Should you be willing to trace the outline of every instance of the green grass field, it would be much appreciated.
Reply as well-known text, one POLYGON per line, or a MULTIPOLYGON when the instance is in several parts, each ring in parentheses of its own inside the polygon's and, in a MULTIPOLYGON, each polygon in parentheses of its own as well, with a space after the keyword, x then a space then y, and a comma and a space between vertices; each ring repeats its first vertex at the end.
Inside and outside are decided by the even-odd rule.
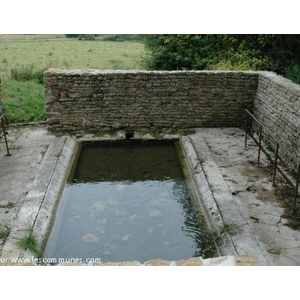
POLYGON ((17 81, 4 77, 2 80, 2 96, 5 108, 6 114, 10 122, 14 123, 17 122, 25 122, 25 123, 45 120, 44 90, 43 85, 32 81, 22 82, 17 81))
POLYGON ((33 82, 27 81, 23 82, 15 81, 10 78, 12 69, 21 69, 25 67, 32 67, 37 70, 51 68, 49 67, 68 69, 86 68, 105 69, 143 69, 142 59, 145 54, 144 45, 137 41, 124 41, 120 42, 103 40, 104 36, 101 36, 94 41, 87 41, 75 39, 68 39, 63 35, 0 35, 0 69, 2 81, 2 96, 8 119, 12 122, 25 122, 45 120, 44 95, 44 90, 43 85, 33 82))

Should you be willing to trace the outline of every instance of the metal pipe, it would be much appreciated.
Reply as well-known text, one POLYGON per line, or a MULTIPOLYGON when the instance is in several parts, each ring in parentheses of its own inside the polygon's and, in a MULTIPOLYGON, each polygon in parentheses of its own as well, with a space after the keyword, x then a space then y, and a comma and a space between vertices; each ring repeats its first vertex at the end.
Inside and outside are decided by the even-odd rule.
POLYGON ((244 110, 257 122, 260 126, 264 126, 255 116, 246 109, 244 110))
POLYGON ((248 128, 248 116, 246 113, 245 128, 245 148, 247 148, 247 142, 248 128))
POLYGON ((295 213, 296 210, 296 205, 298 194, 298 190, 300 178, 300 164, 299 162, 298 171, 296 183, 295 194, 293 209, 295 213))
POLYGON ((250 115, 254 121, 264 128, 265 132, 267 131, 267 135, 271 137, 274 141, 274 142, 278 142, 274 135, 271 133, 269 128, 261 122, 251 113, 246 109, 245 110, 249 117, 250 115))
POLYGON ((273 187, 277 186, 275 185, 276 175, 277 170, 278 158, 279 144, 277 141, 275 155, 274 167, 273 182, 273 187))
POLYGON ((11 156, 10 152, 9 154, 8 140, 7 142, 6 131, 4 121, 4 117, 2 114, 1 119, 1 120, 3 131, 4 137, 6 148, 7 153, 6 156, 11 156))
POLYGON ((260 126, 259 139, 259 143, 258 147, 259 145, 258 154, 258 166, 260 163, 261 148, 262 140, 262 130, 263 128, 261 124, 260 126))

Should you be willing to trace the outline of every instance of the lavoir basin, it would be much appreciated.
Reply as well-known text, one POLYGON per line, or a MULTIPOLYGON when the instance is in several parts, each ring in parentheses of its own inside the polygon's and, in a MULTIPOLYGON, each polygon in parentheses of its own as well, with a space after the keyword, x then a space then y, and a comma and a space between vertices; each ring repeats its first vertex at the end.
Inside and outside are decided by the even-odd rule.
POLYGON ((198 256, 205 258, 214 257, 217 251, 206 227, 205 221, 188 187, 182 168, 177 150, 176 141, 155 141, 126 140, 122 141, 96 142, 84 142, 77 162, 62 195, 57 211, 54 224, 45 249, 44 256, 49 258, 64 259, 80 258, 84 261, 89 258, 99 258, 104 262, 116 262, 137 260, 143 262, 153 259, 178 260, 198 256))

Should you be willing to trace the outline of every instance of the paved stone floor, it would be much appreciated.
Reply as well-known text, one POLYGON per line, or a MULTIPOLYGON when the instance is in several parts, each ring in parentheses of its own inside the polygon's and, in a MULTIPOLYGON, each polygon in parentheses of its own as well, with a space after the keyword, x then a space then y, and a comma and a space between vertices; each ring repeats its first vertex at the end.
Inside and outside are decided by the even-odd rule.
MULTIPOLYGON (((257 258, 249 256, 223 256, 213 258, 203 259, 200 257, 195 257, 187 259, 172 261, 161 260, 161 259, 150 260, 144 263, 140 263, 139 261, 134 261, 112 262, 98 262, 88 263, 84 264, 79 262, 67 262, 56 264, 54 266, 258 266, 259 264, 257 258)), ((8 266, 14 265, 14 266, 18 265, 27 266, 33 266, 38 265, 33 261, 27 261, 29 262, 15 263, 7 263, 8 266)), ((50 264, 44 264, 47 265, 52 265, 50 264)))
POLYGON ((252 139, 249 139, 247 148, 244 147, 244 134, 240 129, 232 128, 224 128, 220 129, 216 128, 208 129, 197 129, 198 132, 193 136, 196 140, 204 138, 223 176, 230 191, 256 238, 263 252, 268 265, 300 265, 300 230, 294 230, 288 226, 288 220, 284 218, 285 212, 283 201, 279 198, 278 190, 272 186, 272 175, 270 172, 270 163, 263 153, 261 157, 261 163, 259 167, 257 165, 257 154, 258 148, 252 139))
MULTIPOLYGON (((2 138, 0 145, 0 225, 11 228, 14 221, 30 188, 45 154, 47 149, 55 138, 53 135, 48 134, 45 128, 41 127, 17 127, 9 129, 7 137, 12 156, 7 157, 4 144, 2 138)), ((4 240, 0 238, 0 257, 3 248, 4 240)))
MULTIPOLYGON (((266 157, 262 154, 262 164, 258 168, 256 163, 257 155, 257 147, 250 139, 248 149, 244 149, 244 136, 242 130, 231 128, 222 129, 200 129, 193 135, 194 139, 204 139, 213 156, 230 191, 261 247, 268 265, 300 265, 300 231, 294 230, 288 226, 288 220, 284 218, 284 208, 278 197, 278 191, 272 187, 272 179, 267 170, 269 163, 266 157)), ((40 127, 11 128, 8 135, 12 156, 6 158, 2 139, 0 145, 0 225, 11 227, 35 178, 47 149, 57 139, 52 135, 48 134, 45 128, 40 127)), ((0 238, 0 257, 4 242, 0 238)))

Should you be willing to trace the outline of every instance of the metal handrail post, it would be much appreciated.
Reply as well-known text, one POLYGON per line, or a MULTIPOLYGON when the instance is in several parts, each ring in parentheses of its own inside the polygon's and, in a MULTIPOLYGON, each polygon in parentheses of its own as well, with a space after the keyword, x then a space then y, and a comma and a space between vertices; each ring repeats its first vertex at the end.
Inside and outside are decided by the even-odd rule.
POLYGON ((248 130, 248 115, 246 112, 245 125, 245 148, 247 148, 247 144, 248 130))
POLYGON ((10 152, 9 151, 8 143, 7 139, 5 126, 4 121, 4 115, 1 116, 1 120, 3 131, 4 137, 6 148, 7 153, 6 156, 11 156, 10 152))
POLYGON ((294 213, 296 210, 296 204, 298 195, 298 191, 300 178, 300 164, 299 162, 298 171, 296 185, 295 191, 295 195, 293 209, 294 213))
POLYGON ((279 143, 277 141, 275 155, 274 167, 273 182, 273 187, 277 186, 275 185, 276 175, 277 170, 278 158, 279 147, 279 143))
POLYGON ((263 129, 262 125, 260 125, 259 138, 259 142, 258 157, 258 166, 260 163, 261 148, 262 144, 262 129, 263 129))

